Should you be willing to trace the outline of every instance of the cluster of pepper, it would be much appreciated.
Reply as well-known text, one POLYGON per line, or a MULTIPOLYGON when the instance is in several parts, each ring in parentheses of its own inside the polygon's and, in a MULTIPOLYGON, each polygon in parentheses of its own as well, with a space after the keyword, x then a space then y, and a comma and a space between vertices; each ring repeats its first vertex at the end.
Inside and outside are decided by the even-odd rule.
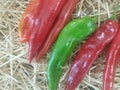
POLYGON ((21 42, 28 42, 29 44, 29 46, 28 57, 30 63, 34 57, 37 62, 41 59, 44 54, 45 54, 56 39, 59 33, 70 18, 75 7, 78 1, 78 0, 46 0, 31 0, 31 1, 27 7, 20 22, 19 27, 19 34, 21 42))
POLYGON ((113 86, 116 67, 118 63, 119 58, 120 58, 119 54, 120 48, 120 26, 118 22, 114 20, 108 19, 110 20, 107 20, 96 29, 96 25, 94 23, 93 19, 89 17, 85 17, 80 19, 76 19, 72 21, 71 21, 66 25, 65 25, 68 21, 69 20, 74 9, 78 1, 79 0, 31 0, 31 1, 25 11, 21 20, 19 27, 19 34, 21 42, 27 42, 29 43, 29 47, 28 58, 30 62, 35 58, 36 62, 38 62, 44 55, 52 45, 54 42, 56 40, 51 53, 48 65, 47 74, 49 90, 56 90, 58 85, 59 80, 61 76, 63 68, 65 65, 68 58, 71 54, 73 50, 80 41, 84 40, 88 35, 92 34, 81 48, 76 57, 72 65, 68 75, 67 84, 65 90, 75 90, 75 89, 85 76, 85 75, 90 68, 92 64, 96 59, 98 56, 108 44, 110 45, 107 53, 103 79, 103 90, 113 90, 113 86))

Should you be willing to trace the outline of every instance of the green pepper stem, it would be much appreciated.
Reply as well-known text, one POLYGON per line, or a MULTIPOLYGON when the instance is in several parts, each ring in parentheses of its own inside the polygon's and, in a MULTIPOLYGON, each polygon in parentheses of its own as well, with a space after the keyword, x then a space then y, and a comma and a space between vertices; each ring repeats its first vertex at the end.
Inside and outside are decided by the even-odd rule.
POLYGON ((110 19, 115 20, 117 20, 117 13, 120 8, 120 5, 117 5, 114 10, 114 12, 110 19))
POLYGON ((96 22, 98 21, 98 15, 97 15, 93 17, 93 21, 96 22))

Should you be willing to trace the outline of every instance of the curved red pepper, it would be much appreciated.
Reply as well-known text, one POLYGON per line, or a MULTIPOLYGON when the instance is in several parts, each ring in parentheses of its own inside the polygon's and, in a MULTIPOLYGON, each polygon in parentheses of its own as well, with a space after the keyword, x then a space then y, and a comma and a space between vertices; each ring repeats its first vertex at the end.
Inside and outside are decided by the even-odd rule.
POLYGON ((113 38, 116 34, 118 29, 118 23, 112 20, 106 20, 108 21, 104 21, 106 22, 100 26, 97 30, 86 42, 78 53, 72 66, 69 73, 67 81, 66 90, 75 90, 75 89, 77 86, 82 80, 85 76, 85 75, 90 68, 95 59, 97 58, 100 53, 104 48, 113 38))
POLYGON ((32 61, 36 54, 39 49, 39 47, 40 49, 43 43, 47 37, 47 35, 48 35, 55 20, 57 16, 61 10, 63 6, 66 1, 66 0, 44 0, 44 4, 43 2, 42 5, 43 3, 42 8, 39 14, 38 19, 37 19, 35 24, 39 25, 37 26, 39 27, 35 27, 34 32, 31 34, 29 42, 29 45, 28 58, 30 62, 32 61))
POLYGON ((37 24, 35 24, 37 19, 38 19, 38 15, 39 13, 38 10, 39 12, 42 8, 42 5, 44 4, 42 4, 44 0, 31 0, 24 12, 24 13, 19 24, 18 30, 19 34, 20 41, 23 42, 28 42, 31 35, 32 31, 34 31, 34 27, 39 27, 35 25, 37 24))
POLYGON ((36 58, 37 63, 40 59, 40 57, 41 59, 48 50, 56 39, 59 33, 62 29, 66 23, 67 23, 70 18, 75 7, 78 1, 79 0, 67 0, 67 1, 64 6, 62 10, 57 18, 55 23, 54 24, 50 33, 47 38, 47 39, 44 43, 43 47, 40 49, 38 53, 39 53, 37 57, 36 58))
POLYGON ((118 64, 118 60, 120 59, 120 29, 119 27, 119 31, 114 38, 110 44, 110 47, 109 47, 106 59, 105 67, 104 68, 103 79, 103 83, 102 90, 115 90, 113 88, 114 84, 114 80, 116 68, 118 64))

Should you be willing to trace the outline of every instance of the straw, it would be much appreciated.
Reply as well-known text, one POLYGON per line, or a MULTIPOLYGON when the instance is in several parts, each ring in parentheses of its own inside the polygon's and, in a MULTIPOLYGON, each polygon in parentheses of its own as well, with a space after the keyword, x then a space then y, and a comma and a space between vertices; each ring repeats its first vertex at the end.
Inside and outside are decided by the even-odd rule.
MULTIPOLYGON (((50 55, 50 51, 46 53, 46 54, 38 64, 34 62, 33 61, 31 65, 28 63, 27 56, 27 51, 28 47, 27 43, 20 43, 18 36, 18 24, 23 13, 26 7, 30 0, 0 0, 0 90, 48 90, 46 74, 46 71, 48 59, 50 55)), ((80 18, 85 16, 88 15, 94 18, 94 17, 98 16, 97 22, 98 26, 105 20, 109 17, 111 16, 114 11, 114 7, 119 4, 120 4, 120 0, 80 0, 76 7, 76 8, 72 16, 72 19, 76 18, 80 18)), ((105 60, 105 52, 103 52, 99 57, 93 64, 93 65, 82 82, 78 87, 76 90, 101 90, 102 82, 103 69, 105 60)), ((67 74, 71 64, 76 54, 79 50, 81 46, 85 41, 83 41, 83 42, 79 44, 73 52, 68 61, 67 64, 64 68, 64 72, 62 76, 58 86, 58 90, 64 90, 67 74)), ((115 85, 114 90, 120 90, 120 66, 119 64, 117 71, 115 81, 115 85)))

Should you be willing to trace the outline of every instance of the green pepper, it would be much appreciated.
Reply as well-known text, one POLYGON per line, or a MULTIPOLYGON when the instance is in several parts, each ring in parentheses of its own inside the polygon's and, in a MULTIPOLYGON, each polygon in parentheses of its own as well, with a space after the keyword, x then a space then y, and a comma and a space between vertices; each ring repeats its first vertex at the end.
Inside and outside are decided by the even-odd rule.
POLYGON ((94 31, 96 26, 95 25, 93 20, 89 17, 85 17, 81 19, 76 19, 67 24, 63 29, 58 37, 52 50, 48 65, 47 73, 48 83, 49 90, 56 90, 57 88, 58 83, 61 76, 64 65, 65 65, 68 58, 71 54, 73 50, 76 46, 79 43, 94 31))

